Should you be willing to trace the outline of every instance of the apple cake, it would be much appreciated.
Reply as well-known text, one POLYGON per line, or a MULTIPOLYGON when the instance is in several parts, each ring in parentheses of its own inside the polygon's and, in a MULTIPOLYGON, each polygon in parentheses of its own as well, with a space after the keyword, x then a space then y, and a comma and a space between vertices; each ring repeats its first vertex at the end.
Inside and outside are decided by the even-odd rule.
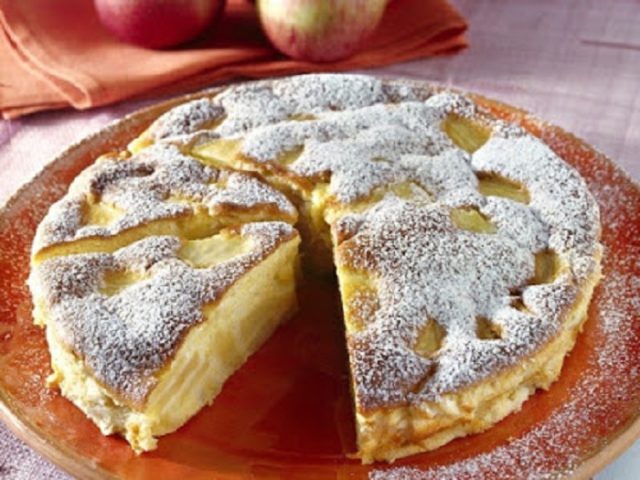
POLYGON ((497 118, 467 95, 438 87, 357 75, 323 74, 249 83, 208 91, 158 117, 125 151, 104 155, 74 181, 65 197, 53 206, 39 227, 34 243, 30 281, 37 322, 45 326, 54 370, 50 380, 106 433, 120 432, 137 452, 153 449, 156 437, 175 430, 217 395, 224 381, 296 307, 295 294, 300 244, 305 271, 336 273, 343 306, 346 346, 349 356, 359 456, 363 462, 388 461, 441 446, 455 438, 485 430, 515 410, 538 388, 546 389, 556 379, 584 321, 592 292, 600 277, 599 211, 582 178, 544 143, 521 128, 497 118))

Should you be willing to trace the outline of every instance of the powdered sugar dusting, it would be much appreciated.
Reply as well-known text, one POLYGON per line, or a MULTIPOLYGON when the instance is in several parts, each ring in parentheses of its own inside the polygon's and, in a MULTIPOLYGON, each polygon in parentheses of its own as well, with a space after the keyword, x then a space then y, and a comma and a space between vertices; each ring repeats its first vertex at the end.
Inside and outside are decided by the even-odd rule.
POLYGON ((205 98, 191 101, 173 108, 165 114, 158 118, 149 129, 149 133, 154 140, 160 140, 186 134, 189 134, 205 128, 215 121, 223 118, 224 110, 221 106, 216 104, 213 99, 205 98))
POLYGON ((213 214, 222 209, 254 209, 258 213, 266 207, 272 207, 275 216, 295 218, 295 209, 284 195, 252 176, 237 172, 220 171, 203 165, 196 160, 183 154, 173 145, 159 143, 126 160, 116 157, 104 157, 86 170, 74 181, 67 196, 53 206, 39 227, 34 244, 34 252, 51 245, 91 237, 110 237, 131 228, 157 220, 192 215, 196 204, 213 214), (94 198, 114 209, 118 218, 108 225, 91 225, 84 219, 89 198, 94 198))
MULTIPOLYGON (((548 240, 548 247, 571 258, 571 264, 577 266, 577 256, 592 256, 597 246, 595 242, 600 232, 599 211, 595 206, 593 198, 585 186, 584 182, 576 171, 569 167, 543 143, 534 137, 522 134, 505 138, 496 137, 492 138, 472 156, 472 166, 475 170, 501 173, 506 177, 523 183, 527 186, 532 198, 530 206, 543 222, 556 227, 548 240)), ((587 264, 574 271, 580 281, 594 268, 587 264)))
MULTIPOLYGON (((455 109, 459 114, 471 115, 475 106, 468 100, 457 94, 446 92, 430 95, 418 95, 406 86, 391 87, 372 77, 352 75, 328 75, 300 76, 271 82, 236 86, 225 91, 212 100, 212 104, 223 107, 225 120, 210 131, 209 137, 242 138, 242 153, 260 162, 276 162, 279 156, 289 151, 304 147, 301 156, 288 167, 291 173, 316 181, 330 173, 330 192, 341 201, 348 203, 368 194, 377 187, 391 183, 416 180, 415 164, 404 168, 401 158, 410 154, 422 156, 423 161, 454 147, 440 127, 443 117, 455 109), (300 115, 309 117, 303 121, 297 120, 300 115)), ((173 141, 184 142, 195 130, 187 127, 173 131, 173 141)), ((177 121, 173 116, 172 124, 188 123, 177 121)), ((158 124, 169 123, 159 119, 158 124)))

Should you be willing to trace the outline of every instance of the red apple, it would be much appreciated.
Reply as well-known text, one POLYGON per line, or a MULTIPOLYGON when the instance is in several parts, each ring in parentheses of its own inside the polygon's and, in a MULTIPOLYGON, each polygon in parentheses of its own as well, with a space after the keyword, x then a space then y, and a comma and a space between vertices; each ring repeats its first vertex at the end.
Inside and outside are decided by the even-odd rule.
POLYGON ((150 48, 161 48, 177 45, 193 38, 199 34, 222 12, 224 5, 224 0, 94 0, 95 6, 102 23, 120 39, 127 42, 150 48))
POLYGON ((262 25, 266 34, 277 49, 293 58, 318 62, 332 61, 350 56, 357 50, 376 28, 382 18, 387 0, 258 0, 257 4, 262 25))

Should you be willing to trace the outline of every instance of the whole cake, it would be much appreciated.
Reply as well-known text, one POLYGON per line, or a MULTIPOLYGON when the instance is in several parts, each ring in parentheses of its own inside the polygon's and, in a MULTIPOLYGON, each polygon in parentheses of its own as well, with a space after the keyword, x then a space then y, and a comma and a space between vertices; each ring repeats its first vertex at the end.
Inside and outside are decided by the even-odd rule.
POLYGON ((39 226, 33 245, 31 280, 36 322, 45 326, 54 371, 49 379, 107 434, 120 432, 138 452, 155 448, 157 436, 174 431, 217 395, 224 382, 295 308, 299 258, 309 273, 336 272, 343 305, 346 345, 349 355, 359 455, 363 462, 394 459, 438 447, 453 439, 487 429, 520 406, 538 388, 547 388, 559 375, 565 355, 572 349, 600 275, 599 210, 580 175, 538 138, 494 116, 468 96, 444 89, 357 75, 308 75, 214 89, 161 115, 123 152, 106 153, 80 175, 39 226))

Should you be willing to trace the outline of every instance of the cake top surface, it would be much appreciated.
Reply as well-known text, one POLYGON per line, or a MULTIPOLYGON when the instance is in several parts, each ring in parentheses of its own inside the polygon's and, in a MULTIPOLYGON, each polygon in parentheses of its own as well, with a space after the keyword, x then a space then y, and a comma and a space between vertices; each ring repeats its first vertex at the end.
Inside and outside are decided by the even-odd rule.
MULTIPOLYGON (((358 312, 365 320, 358 330, 348 331, 356 400, 364 408, 431 399, 484 378, 503 367, 513 365, 557 333, 568 309, 591 274, 597 270, 599 253, 599 216, 597 206, 579 175, 540 140, 487 114, 462 94, 358 75, 310 75, 234 86, 177 107, 157 119, 147 133, 156 143, 140 154, 143 158, 156 150, 171 151, 220 139, 238 139, 242 155, 259 165, 278 164, 285 172, 305 178, 315 185, 328 183, 329 192, 339 205, 331 221, 338 274, 353 272, 365 274, 376 301, 362 302, 359 296, 348 300, 344 310, 358 312), (482 124, 488 136, 468 150, 443 125, 452 117, 482 124), (428 355, 418 353, 416 345, 425 328, 435 323, 442 332, 442 344, 428 355), (371 201, 363 211, 350 208, 380 188, 401 184, 410 186, 406 199, 390 192, 380 201, 371 201), (538 258, 547 252, 557 265, 557 273, 536 285, 531 283, 537 272, 538 258), (281 165, 282 155, 292 151, 300 152, 293 160, 281 165), (508 192, 515 189, 527 194, 520 196, 508 192)), ((76 183, 59 206, 61 226, 52 229, 53 242, 79 233, 73 212, 76 183)), ((284 212, 293 208, 275 190, 242 198, 244 205, 264 202, 265 195, 284 212)), ((210 182, 200 161, 187 157, 183 162, 193 168, 198 186, 210 182)), ((125 196, 136 190, 126 184, 125 196)))
POLYGON ((186 142, 200 136, 203 142, 216 138, 241 140, 241 153, 254 162, 278 164, 285 153, 300 150, 299 156, 286 166, 288 173, 316 182, 329 180, 331 193, 341 202, 349 203, 368 194, 375 188, 411 177, 412 171, 396 167, 400 157, 411 154, 433 156, 452 146, 450 139, 440 128, 440 122, 453 106, 463 111, 470 108, 470 103, 464 96, 448 93, 430 94, 398 84, 382 82, 372 77, 352 75, 311 75, 270 82, 262 82, 229 88, 213 98, 195 100, 163 115, 151 126, 149 134, 156 141, 186 142), (189 122, 184 117, 193 116, 201 121, 189 122))
POLYGON ((217 169, 204 165, 192 157, 182 154, 176 146, 169 144, 156 144, 130 158, 114 155, 105 155, 84 171, 74 180, 66 196, 53 206, 39 227, 34 244, 34 253, 51 246, 89 238, 104 238, 113 237, 133 228, 147 225, 158 220, 176 219, 192 216, 199 212, 211 218, 212 224, 225 217, 239 217, 248 212, 255 219, 285 219, 291 221, 296 217, 295 208, 284 195, 250 174, 217 169), (97 210, 102 216, 91 215, 97 210))

